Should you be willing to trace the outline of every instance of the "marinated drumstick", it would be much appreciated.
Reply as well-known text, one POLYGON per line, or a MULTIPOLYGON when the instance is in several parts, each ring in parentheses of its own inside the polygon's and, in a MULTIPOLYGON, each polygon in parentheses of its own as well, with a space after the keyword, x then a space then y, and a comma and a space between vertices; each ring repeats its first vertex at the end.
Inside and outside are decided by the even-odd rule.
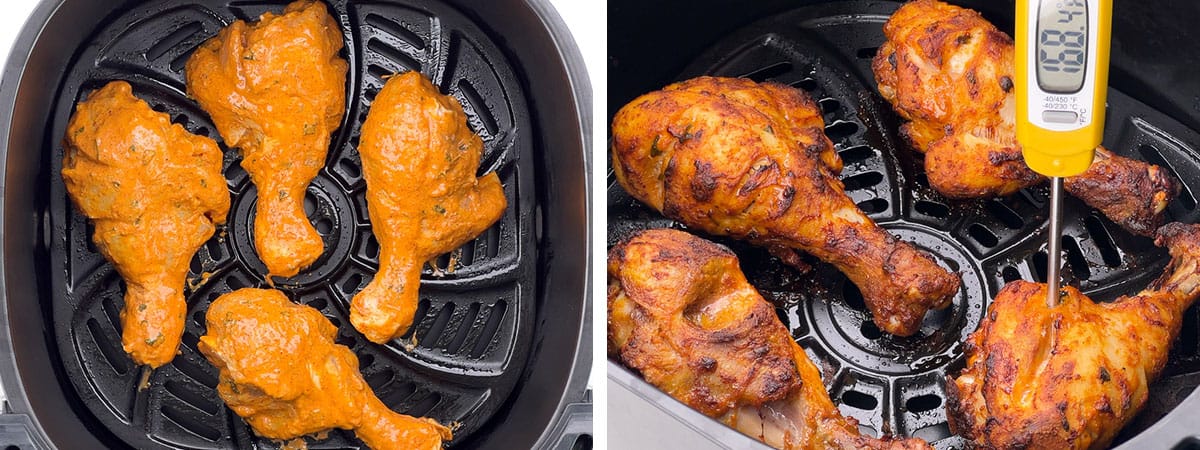
POLYGON ((190 134, 181 125, 173 125, 168 114, 154 111, 148 104, 132 95, 130 84, 117 80, 90 94, 87 99, 79 103, 68 124, 62 175, 68 192, 80 210, 93 221, 95 230, 92 238, 103 255, 112 263, 127 285, 121 317, 122 346, 135 362, 157 368, 173 360, 183 332, 187 307, 183 293, 189 262, 197 250, 212 236, 218 224, 224 223, 231 203, 222 172, 222 152, 211 139, 190 134))
POLYGON ((268 271, 268 281, 272 276, 291 277, 314 262, 324 252, 321 237, 306 217, 303 205, 307 187, 324 165, 331 134, 339 125, 344 109, 347 63, 337 54, 343 46, 341 29, 320 2, 301 0, 287 6, 281 16, 267 12, 253 26, 237 20, 199 47, 186 63, 187 91, 210 116, 228 146, 241 148, 243 165, 258 191, 254 229, 255 248, 268 271))
POLYGON ((617 179, 629 194, 669 217, 709 233, 730 236, 773 248, 775 253, 792 253, 792 249, 808 252, 843 271, 860 289, 877 325, 884 331, 905 336, 915 333, 928 309, 945 307, 959 287, 959 278, 935 264, 932 259, 878 227, 847 197, 837 176, 843 166, 829 139, 824 135, 820 109, 806 94, 787 86, 741 79, 702 77, 671 85, 638 98, 618 111, 612 127, 612 162, 617 179))
MULTIPOLYGON (((915 0, 899 8, 883 27, 887 39, 872 62, 880 94, 908 121, 900 130, 915 149, 925 153, 925 168, 931 187, 951 198, 976 198, 1008 195, 1046 180, 1026 166, 1016 139, 1012 40, 974 11, 933 0, 915 0)), ((1179 185, 1163 168, 1117 155, 1098 147, 1094 164, 1082 175, 1065 179, 1064 188, 1131 232, 1150 237, 1165 221, 1165 207, 1179 192, 1179 185)))
POLYGON ((1158 377, 1165 364, 1170 346, 1179 333, 1183 313, 1200 295, 1200 226, 1171 223, 1158 230, 1156 244, 1167 247, 1172 258, 1164 274, 1136 296, 1120 298, 1110 303, 1094 303, 1073 287, 1064 287, 1059 305, 1048 309, 1044 284, 1016 281, 1005 286, 997 296, 981 326, 967 341, 967 366, 960 376, 947 382, 949 419, 952 430, 984 448, 1104 448, 1146 402, 1148 385, 1158 377))
POLYGON ((468 128, 463 108, 454 98, 441 94, 434 85, 417 72, 409 72, 389 79, 374 100, 362 128, 360 152, 367 188, 368 211, 380 249, 380 267, 374 278, 351 302, 351 323, 372 342, 384 343, 403 334, 411 326, 417 305, 421 268, 425 262, 465 244, 484 231, 502 216, 507 203, 499 178, 494 172, 476 179, 483 141, 468 128))
POLYGON ((681 231, 662 229, 641 232, 610 250, 608 266, 609 351, 651 383, 691 407, 773 447, 787 449, 929 448, 918 439, 899 440, 877 439, 860 435, 855 419, 843 417, 831 401, 816 368, 777 317, 772 306, 746 281, 735 255, 726 248, 681 231))
POLYGON ((346 347, 334 343, 338 329, 316 309, 292 303, 278 290, 245 288, 221 296, 212 303, 206 315, 207 334, 200 338, 199 349, 219 371, 218 393, 234 412, 245 419, 258 435, 273 439, 288 440, 336 428, 351 430, 372 449, 421 450, 442 449, 442 441, 452 439, 450 429, 429 418, 415 418, 392 411, 377 398, 360 375, 358 358, 346 347))

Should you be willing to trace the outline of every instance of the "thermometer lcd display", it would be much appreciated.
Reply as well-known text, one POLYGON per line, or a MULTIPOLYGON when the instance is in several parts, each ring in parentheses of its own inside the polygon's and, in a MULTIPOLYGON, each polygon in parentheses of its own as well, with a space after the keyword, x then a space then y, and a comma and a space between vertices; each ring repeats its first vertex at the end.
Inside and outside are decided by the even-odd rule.
POLYGON ((1040 3, 1038 17, 1036 46, 1037 60, 1036 64, 1038 85, 1045 92, 1059 94, 1069 94, 1079 91, 1084 83, 1086 72, 1088 12, 1086 0, 1045 0, 1040 3))

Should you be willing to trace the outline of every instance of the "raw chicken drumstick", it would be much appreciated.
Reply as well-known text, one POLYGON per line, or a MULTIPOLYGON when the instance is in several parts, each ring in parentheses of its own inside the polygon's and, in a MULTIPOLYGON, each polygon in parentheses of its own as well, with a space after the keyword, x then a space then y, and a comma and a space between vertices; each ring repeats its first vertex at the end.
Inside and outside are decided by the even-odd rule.
POLYGON ((640 232, 610 250, 608 262, 608 326, 609 352, 652 384, 691 407, 773 447, 788 450, 842 448, 913 449, 930 448, 918 439, 896 440, 871 438, 860 434, 855 419, 843 417, 828 396, 818 370, 776 315, 773 307, 746 281, 735 255, 726 248, 681 231, 662 229, 640 232))
POLYGON ((411 326, 417 306, 421 269, 425 262, 465 244, 487 229, 502 216, 507 203, 499 178, 495 172, 476 178, 482 151, 482 140, 469 129, 461 104, 452 97, 442 95, 434 85, 416 71, 390 77, 374 100, 362 129, 360 152, 367 188, 368 213, 380 248, 380 267, 373 280, 351 300, 351 323, 372 342, 384 343, 403 334, 411 326))
POLYGON ((837 267, 859 287, 876 324, 884 331, 904 336, 916 333, 927 310, 946 306, 959 287, 959 278, 907 243, 898 240, 863 214, 846 194, 837 176, 843 166, 830 140, 824 135, 820 109, 805 93, 777 83, 757 83, 744 79, 702 77, 671 85, 637 98, 617 112, 612 124, 612 162, 617 179, 629 194, 670 218, 707 233, 730 236, 773 248, 775 253, 807 252, 837 267))
POLYGON ((431 419, 411 417, 392 411, 376 397, 359 372, 359 361, 351 350, 334 342, 338 329, 315 308, 291 303, 282 292, 271 289, 244 288, 218 297, 210 306, 206 316, 207 334, 200 338, 199 349, 219 371, 218 393, 234 412, 245 419, 258 435, 273 439, 288 440, 337 428, 351 430, 373 450, 441 450, 443 440, 451 439, 451 430, 431 419))
POLYGON ((256 251, 268 270, 267 280, 274 276, 291 277, 314 262, 323 253, 323 241, 306 216, 303 205, 307 187, 325 164, 331 133, 339 126, 345 107, 347 62, 337 55, 343 46, 341 28, 328 13, 322 2, 303 0, 288 4, 281 16, 267 12, 252 26, 238 19, 199 47, 186 63, 187 91, 210 116, 228 146, 240 148, 243 153, 242 165, 258 189, 254 234, 256 251))
POLYGON ((79 103, 68 124, 62 175, 68 192, 80 210, 93 221, 95 230, 92 238, 102 254, 112 263, 127 285, 121 316, 122 346, 135 362, 156 368, 170 362, 176 354, 184 328, 187 307, 183 293, 189 263, 196 251, 213 235, 217 225, 224 223, 231 203, 222 172, 222 152, 210 138, 190 134, 180 125, 172 124, 168 114, 157 112, 132 94, 132 87, 124 81, 115 81, 90 94, 87 99, 79 103))
POLYGON ((1200 295, 1200 226, 1171 223, 1158 230, 1156 243, 1169 249, 1171 260, 1163 275, 1137 295, 1097 305, 1073 287, 1063 287, 1060 304, 1050 309, 1046 304, 1045 284, 1014 280, 1000 291, 980 327, 966 342, 967 366, 958 378, 947 381, 950 428, 982 448, 1026 448, 1071 449, 1105 448, 1126 423, 1135 416, 1147 400, 1147 388, 1161 372, 1167 360, 1169 348, 1179 333, 1184 312, 1200 295))
MULTIPOLYGON (((883 27, 887 39, 874 58, 873 69, 880 94, 891 103, 900 116, 910 121, 901 127, 901 132, 915 149, 925 153, 925 168, 931 187, 949 198, 982 198, 1008 195, 1046 180, 1027 167, 1016 139, 1013 70, 1013 41, 976 12, 933 0, 915 0, 899 8, 883 27)), ((1179 192, 1179 185, 1163 168, 1114 154, 1102 147, 1096 149, 1094 164, 1083 174, 1063 180, 1065 189, 1132 233, 1149 236, 1165 222, 1164 209, 1179 192)))

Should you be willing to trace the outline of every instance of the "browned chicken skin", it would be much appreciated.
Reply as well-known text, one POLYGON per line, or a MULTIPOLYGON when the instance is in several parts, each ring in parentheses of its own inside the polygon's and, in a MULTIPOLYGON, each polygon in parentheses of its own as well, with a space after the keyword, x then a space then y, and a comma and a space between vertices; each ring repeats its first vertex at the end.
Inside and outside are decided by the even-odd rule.
POLYGON ((213 235, 216 225, 224 223, 231 203, 222 173, 222 152, 211 139, 190 134, 181 125, 173 125, 168 114, 154 111, 147 103, 133 96, 130 84, 116 80, 91 93, 86 100, 79 103, 68 124, 62 174, 68 192, 81 211, 95 223, 93 241, 126 282, 127 288, 121 318, 123 348, 136 363, 158 367, 172 361, 182 336, 187 307, 183 293, 189 263, 196 251, 213 235))
MULTIPOLYGON (((872 64, 880 93, 907 122, 900 131, 917 150, 925 153, 925 167, 931 187, 950 198, 971 198, 1004 196, 1046 180, 1025 165, 1015 134, 1015 106, 1013 74, 1013 41, 974 11, 933 0, 915 0, 899 8, 883 27, 887 41, 881 46, 872 64)), ((1162 168, 1116 155, 1101 147, 1096 149, 1096 160, 1084 174, 1063 180, 1065 189, 1133 233, 1150 237, 1164 222, 1166 205, 1178 194, 1179 184, 1162 168)))
POLYGON ((465 244, 484 231, 502 216, 507 203, 499 178, 494 172, 476 179, 483 141, 469 129, 461 104, 452 97, 442 95, 434 85, 416 71, 390 77, 374 101, 362 129, 360 152, 367 188, 368 211, 380 248, 380 267, 373 280, 352 301, 350 322, 372 342, 384 343, 403 334, 411 326, 418 302, 421 269, 425 262, 465 244))
POLYGON ((788 449, 929 448, 918 439, 901 440, 877 439, 860 435, 854 418, 843 418, 826 393, 818 371, 775 314, 773 307, 746 281, 735 255, 724 247, 680 231, 661 229, 641 232, 610 250, 608 262, 608 322, 609 352, 654 385, 693 408, 775 448, 788 449))
POLYGON ((1183 313, 1200 295, 1200 226, 1171 223, 1159 229, 1156 243, 1169 249, 1172 260, 1162 276, 1137 295, 1097 305, 1073 287, 1064 287, 1059 306, 1047 308, 1045 285, 1021 281, 1011 282, 1000 291, 979 329, 967 341, 967 366, 957 379, 948 380, 948 414, 952 430, 983 448, 1016 448, 1081 449, 1105 447, 1146 402, 1148 385, 1158 377, 1167 359, 1169 347, 1179 333, 1183 313))
POLYGON ((258 192, 254 230, 256 249, 270 276, 291 277, 314 262, 323 252, 323 241, 305 215, 303 204, 307 186, 324 165, 331 134, 339 125, 344 111, 347 62, 337 55, 343 46, 341 29, 320 1, 301 0, 288 5, 281 16, 267 12, 253 26, 237 20, 199 47, 186 64, 187 91, 210 116, 228 146, 241 148, 244 157, 241 163, 256 186, 258 192))
POLYGON ((291 303, 281 291, 245 288, 221 296, 212 303, 206 315, 208 333, 200 338, 199 349, 220 372, 218 393, 231 409, 248 422, 257 434, 272 439, 287 440, 336 428, 352 430, 373 450, 441 450, 443 440, 451 440, 451 431, 432 419, 411 417, 391 411, 375 396, 358 371, 358 358, 346 347, 334 343, 337 328, 316 309, 291 303))
POLYGON ((824 133, 820 110, 806 94, 787 86, 741 79, 702 77, 671 85, 636 99, 616 113, 612 128, 612 160, 617 179, 629 194, 666 215, 704 232, 748 240, 759 245, 805 251, 841 269, 860 289, 878 327, 890 333, 909 336, 917 331, 927 309, 945 307, 959 286, 959 278, 940 267, 931 259, 877 226, 847 197, 837 176, 843 164, 824 133))

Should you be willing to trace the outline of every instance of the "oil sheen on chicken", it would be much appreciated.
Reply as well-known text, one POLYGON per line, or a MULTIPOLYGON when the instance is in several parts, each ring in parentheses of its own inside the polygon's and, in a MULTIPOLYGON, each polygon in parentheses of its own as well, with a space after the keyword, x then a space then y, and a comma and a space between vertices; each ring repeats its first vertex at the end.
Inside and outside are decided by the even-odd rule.
POLYGON ((349 348, 335 343, 337 328, 315 308, 291 303, 282 292, 271 289, 244 288, 218 297, 210 306, 206 315, 207 333, 200 338, 199 349, 219 371, 218 393, 234 412, 245 419, 257 434, 271 439, 288 440, 337 428, 351 430, 373 450, 441 450, 443 441, 452 438, 450 429, 429 418, 416 418, 393 412, 376 397, 359 372, 359 360, 349 348))
POLYGON ((678 230, 660 229, 640 232, 611 249, 608 260, 608 352, 648 381, 685 404, 775 448, 794 450, 835 448, 917 449, 929 447, 918 439, 897 440, 872 438, 860 435, 855 419, 843 417, 827 395, 818 371, 776 315, 772 306, 746 281, 735 255, 724 247, 678 230))
POLYGON ((453 97, 442 95, 430 81, 415 71, 391 77, 374 100, 362 129, 360 152, 367 186, 368 211, 380 249, 380 266, 374 278, 351 302, 351 323, 372 342, 384 343, 405 333, 412 323, 417 306, 422 266, 433 258, 462 246, 484 231, 502 216, 507 203, 498 175, 493 172, 477 178, 482 149, 482 140, 469 129, 463 108, 453 97))
POLYGON ((846 194, 838 176, 843 166, 830 140, 824 135, 820 108, 804 93, 787 86, 741 79, 702 77, 671 85, 635 99, 616 114, 612 127, 612 163, 618 181, 629 194, 670 218, 707 233, 730 236, 773 248, 773 253, 794 256, 796 250, 807 252, 837 267, 859 287, 876 324, 889 333, 906 336, 916 333, 927 310, 946 306, 959 287, 959 278, 907 243, 898 240, 867 217, 846 194))
POLYGON ((116 80, 95 91, 77 105, 67 127, 62 174, 66 188, 75 204, 94 224, 93 241, 126 282, 126 291, 121 315, 122 345, 136 363, 158 367, 173 360, 183 332, 187 307, 183 293, 189 263, 196 251, 214 234, 217 225, 224 223, 231 203, 222 172, 222 152, 210 138, 190 134, 179 124, 172 124, 169 114, 154 111, 149 105, 134 96, 130 84, 116 80))
POLYGON ((1046 285, 1015 280, 1004 287, 994 301, 979 329, 966 341, 967 367, 956 379, 948 380, 948 414, 952 430, 984 448, 1104 449, 1125 424, 1136 415, 1146 401, 1148 385, 1159 376, 1167 360, 1169 347, 1179 333, 1183 313, 1200 295, 1200 226, 1171 223, 1158 230, 1156 243, 1169 249, 1171 260, 1163 275, 1134 297, 1122 297, 1108 303, 1095 303, 1073 287, 1063 287, 1060 304, 1050 309, 1046 304, 1046 285))
POLYGON ((328 13, 322 2, 302 0, 288 5, 281 16, 268 12, 252 25, 240 20, 234 22, 199 47, 188 60, 185 69, 188 92, 210 116, 227 145, 241 150, 243 157, 241 164, 257 188, 257 199, 254 226, 255 249, 268 271, 267 276, 291 277, 314 262, 323 253, 323 240, 306 216, 303 204, 308 185, 324 165, 332 131, 338 128, 345 108, 347 62, 337 54, 343 47, 341 27, 328 13))
MULTIPOLYGON (((925 169, 932 188, 951 198, 983 198, 1008 195, 1046 180, 1026 166, 1016 139, 1013 69, 1013 41, 976 12, 934 0, 915 0, 899 8, 883 27, 886 38, 872 64, 880 93, 907 122, 900 130, 915 149, 925 153, 925 169)), ((1165 221, 1165 207, 1178 194, 1179 185, 1163 168, 1114 154, 1102 147, 1096 149, 1094 164, 1083 174, 1063 180, 1065 189, 1131 232, 1150 237, 1165 221)))

